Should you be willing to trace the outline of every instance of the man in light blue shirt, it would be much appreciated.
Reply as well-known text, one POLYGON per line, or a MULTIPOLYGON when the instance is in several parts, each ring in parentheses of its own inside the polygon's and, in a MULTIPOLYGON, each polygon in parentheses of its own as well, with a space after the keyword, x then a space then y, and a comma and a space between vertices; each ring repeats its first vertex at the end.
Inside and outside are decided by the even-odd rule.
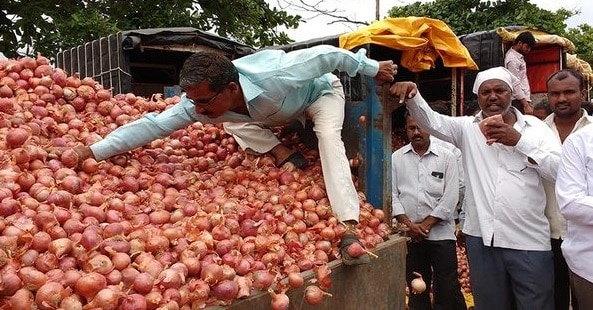
MULTIPOLYGON (((336 217, 348 227, 342 245, 358 242, 354 228, 359 218, 359 204, 341 134, 345 111, 345 98, 339 78, 330 73, 339 70, 353 76, 360 74, 374 77, 379 84, 393 81, 398 67, 391 61, 377 61, 367 58, 364 48, 355 53, 331 46, 321 45, 287 53, 281 50, 265 50, 231 61, 219 53, 207 51, 195 53, 187 59, 180 73, 180 86, 185 93, 179 103, 159 114, 151 113, 114 131, 102 140, 88 147, 77 150, 82 159, 91 156, 100 160, 131 150, 168 135, 195 122, 210 123, 225 123, 225 128, 236 137, 240 147, 262 153, 271 152, 278 161, 290 154, 290 150, 279 142, 266 126, 278 126, 297 120, 312 119, 319 146, 319 151, 327 194, 336 217)), ((342 255, 345 263, 358 263, 362 260, 342 255)))

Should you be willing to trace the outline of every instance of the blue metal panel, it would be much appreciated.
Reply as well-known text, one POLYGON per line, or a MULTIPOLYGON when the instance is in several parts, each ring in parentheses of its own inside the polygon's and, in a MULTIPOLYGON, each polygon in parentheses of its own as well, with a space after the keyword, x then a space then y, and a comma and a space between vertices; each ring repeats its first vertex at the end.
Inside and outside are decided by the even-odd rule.
POLYGON ((372 78, 366 77, 357 77, 353 79, 342 76, 346 97, 346 109, 344 127, 342 135, 346 145, 348 158, 358 158, 360 163, 358 169, 358 189, 365 193, 367 200, 376 208, 390 210, 391 204, 391 114, 382 98, 383 88, 377 86, 372 78))

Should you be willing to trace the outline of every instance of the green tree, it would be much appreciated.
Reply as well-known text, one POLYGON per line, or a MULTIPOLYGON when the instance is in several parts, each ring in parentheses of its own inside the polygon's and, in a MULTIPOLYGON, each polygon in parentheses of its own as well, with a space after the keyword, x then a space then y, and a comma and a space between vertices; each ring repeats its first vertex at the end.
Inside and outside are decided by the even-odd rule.
POLYGON ((558 34, 563 33, 566 26, 564 21, 578 12, 562 9, 552 12, 539 8, 528 0, 489 1, 471 0, 437 0, 433 2, 422 3, 418 2, 404 6, 394 7, 388 11, 389 16, 393 17, 416 16, 424 16, 442 20, 448 24, 456 34, 465 34, 480 31, 494 29, 501 26, 511 26, 518 25, 531 27, 558 34))
POLYGON ((576 53, 579 58, 589 63, 589 64, 593 64, 593 26, 586 24, 582 24, 575 28, 571 28, 567 30, 565 37, 572 41, 575 45, 577 49, 576 53))
POLYGON ((148 0, 138 1, 92 0, 85 1, 73 0, 9 0, 0 7, 0 50, 8 57, 16 57, 20 54, 33 55, 39 53, 51 58, 59 51, 120 31, 146 28, 191 27, 216 33, 252 46, 263 46, 275 44, 286 44, 292 41, 285 32, 275 30, 281 25, 289 29, 297 27, 301 19, 299 15, 291 15, 271 7, 263 0, 148 0))
POLYGON ((404 6, 397 6, 390 9, 388 13, 390 17, 424 16, 441 20, 447 23, 456 34, 460 35, 478 31, 491 30, 501 26, 512 26, 519 25, 539 29, 568 38, 575 44, 578 57, 593 64, 593 30, 590 25, 584 24, 576 28, 568 29, 565 21, 570 17, 576 15, 579 11, 560 9, 554 12, 539 8, 528 0, 487 1, 473 0, 436 0, 428 3, 417 2, 404 6))

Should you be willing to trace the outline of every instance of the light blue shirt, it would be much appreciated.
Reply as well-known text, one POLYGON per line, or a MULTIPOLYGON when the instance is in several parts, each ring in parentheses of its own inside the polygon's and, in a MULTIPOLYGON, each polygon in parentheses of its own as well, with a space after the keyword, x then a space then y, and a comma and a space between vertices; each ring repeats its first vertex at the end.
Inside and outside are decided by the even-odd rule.
POLYGON ((181 101, 174 106, 160 113, 148 113, 143 117, 114 131, 104 139, 90 146, 96 160, 102 160, 144 145, 156 139, 167 137, 174 131, 185 127, 195 122, 210 123, 235 122, 254 122, 272 126, 281 125, 304 117, 304 111, 319 97, 332 91, 331 81, 336 78, 330 73, 338 70, 353 76, 360 74, 374 77, 378 72, 380 63, 365 56, 366 51, 362 49, 355 53, 329 45, 321 45, 294 51, 287 53, 281 50, 264 50, 232 61, 239 72, 239 80, 247 105, 249 116, 229 111, 214 119, 196 113, 193 104, 182 95, 181 101))

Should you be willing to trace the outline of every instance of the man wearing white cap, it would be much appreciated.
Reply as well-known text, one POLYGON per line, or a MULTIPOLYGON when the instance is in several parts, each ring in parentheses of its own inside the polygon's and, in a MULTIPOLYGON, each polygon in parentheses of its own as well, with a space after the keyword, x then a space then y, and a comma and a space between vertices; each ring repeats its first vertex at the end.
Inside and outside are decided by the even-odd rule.
POLYGON ((512 90, 516 78, 504 67, 496 67, 478 73, 473 90, 477 97, 481 111, 475 116, 454 117, 442 115, 433 111, 419 93, 416 84, 409 82, 396 82, 390 90, 407 108, 420 126, 436 137, 452 143, 462 151, 464 168, 466 175, 466 191, 473 200, 467 204, 464 228, 472 288, 476 309, 553 309, 553 265, 548 222, 544 214, 546 200, 541 178, 554 180, 559 162, 560 148, 551 138, 553 134, 550 128, 537 118, 529 115, 524 115, 511 105, 512 90))

